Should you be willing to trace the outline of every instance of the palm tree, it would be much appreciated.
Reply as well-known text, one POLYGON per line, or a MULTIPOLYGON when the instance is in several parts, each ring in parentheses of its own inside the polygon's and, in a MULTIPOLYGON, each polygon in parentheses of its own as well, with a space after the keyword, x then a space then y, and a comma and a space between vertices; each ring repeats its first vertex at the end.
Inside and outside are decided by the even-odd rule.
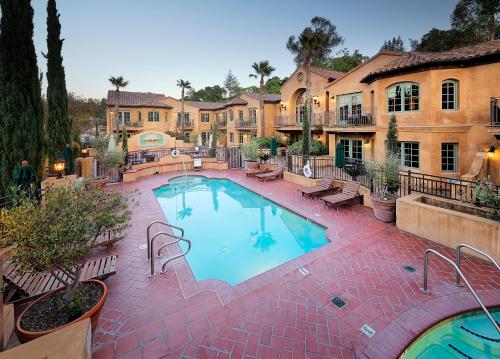
POLYGON ((177 86, 181 88, 182 89, 181 94, 181 110, 180 127, 180 131, 183 139, 184 137, 184 100, 185 90, 187 89, 191 89, 191 84, 189 81, 185 81, 185 80, 181 79, 177 80, 177 86))
POLYGON ((125 88, 129 83, 129 81, 125 81, 122 75, 117 77, 112 76, 108 79, 112 85, 116 87, 115 94, 115 122, 116 136, 118 136, 119 128, 119 112, 120 92, 120 88, 125 88))
POLYGON ((267 60, 263 61, 258 62, 260 63, 255 62, 252 64, 252 68, 254 71, 254 73, 248 76, 255 78, 260 78, 259 104, 260 110, 259 108, 260 114, 260 125, 259 136, 265 136, 264 128, 265 124, 264 119, 264 78, 269 76, 276 69, 268 64, 270 63, 267 60))
POLYGON ((306 27, 298 37, 290 36, 287 43, 287 48, 294 56, 295 63, 299 66, 303 67, 305 75, 306 93, 305 104, 307 114, 303 120, 303 127, 306 133, 303 133, 303 151, 305 156, 309 154, 311 140, 310 121, 312 114, 312 109, 311 78, 310 67, 315 63, 326 60, 333 48, 343 42, 343 38, 337 33, 336 28, 329 20, 321 17, 314 17, 311 21, 311 27, 306 27))

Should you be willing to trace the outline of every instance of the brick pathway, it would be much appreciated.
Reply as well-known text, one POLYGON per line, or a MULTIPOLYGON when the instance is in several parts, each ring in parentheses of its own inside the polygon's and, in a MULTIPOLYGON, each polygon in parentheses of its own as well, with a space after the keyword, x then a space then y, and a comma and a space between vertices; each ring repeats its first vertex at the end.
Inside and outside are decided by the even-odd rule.
MULTIPOLYGON (((358 204, 338 211, 324 208, 320 201, 302 198, 297 191, 298 186, 282 180, 265 183, 247 177, 239 170, 203 171, 204 176, 229 178, 327 227, 327 235, 332 243, 233 287, 219 281, 196 282, 185 260, 179 259, 169 266, 167 273, 148 278, 149 263, 145 261, 146 250, 138 247, 145 242, 146 226, 154 220, 166 220, 150 189, 167 183, 168 179, 180 174, 154 175, 131 184, 119 185, 124 190, 139 189, 138 202, 127 238, 110 251, 119 255, 116 275, 107 280, 110 292, 99 326, 93 338, 93 358, 380 358, 396 357, 414 337, 440 318, 478 307, 467 289, 454 287, 454 272, 442 261, 432 260, 430 268, 430 296, 421 292, 424 248, 436 248, 452 257, 452 251, 398 230, 395 226, 375 220, 371 210, 358 204), (377 332, 371 339, 360 331, 362 324, 369 324, 377 332), (329 301, 337 295, 346 300, 347 305, 340 310, 329 301), (414 266, 418 272, 412 273, 402 268, 406 263, 414 266), (304 266, 311 272, 306 277, 297 271, 304 266)), ((462 265, 473 286, 489 305, 500 305, 500 277, 491 266, 467 256, 462 265)))

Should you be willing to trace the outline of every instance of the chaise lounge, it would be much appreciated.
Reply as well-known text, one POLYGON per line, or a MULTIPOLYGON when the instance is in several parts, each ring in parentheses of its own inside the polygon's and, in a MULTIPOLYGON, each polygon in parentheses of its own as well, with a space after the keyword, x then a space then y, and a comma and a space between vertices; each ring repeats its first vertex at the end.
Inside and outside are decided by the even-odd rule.
POLYGON ((333 186, 333 178, 329 176, 325 176, 320 181, 319 185, 307 187, 302 187, 297 190, 303 194, 301 195, 311 198, 313 198, 325 195, 330 192, 334 192, 337 188, 333 186))
POLYGON ((249 177, 255 176, 259 174, 267 173, 272 171, 272 170, 269 165, 264 164, 260 164, 257 168, 250 168, 245 170, 246 175, 249 177))
POLYGON ((283 176, 283 174, 284 168, 280 166, 276 166, 272 171, 268 173, 258 174, 255 176, 261 181, 273 180, 284 177, 283 176))
POLYGON ((345 182, 341 193, 331 195, 320 198, 326 206, 336 206, 337 209, 339 209, 340 205, 348 203, 355 199, 359 197, 358 192, 360 186, 360 182, 351 181, 345 182))

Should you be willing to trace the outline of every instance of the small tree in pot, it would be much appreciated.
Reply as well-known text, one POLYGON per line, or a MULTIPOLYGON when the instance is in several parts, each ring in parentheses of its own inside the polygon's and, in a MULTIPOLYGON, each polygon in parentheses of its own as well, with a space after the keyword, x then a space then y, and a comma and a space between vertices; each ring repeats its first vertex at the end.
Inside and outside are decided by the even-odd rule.
POLYGON ((32 273, 44 271, 49 273, 58 281, 65 285, 62 291, 57 290, 46 295, 31 304, 21 315, 16 324, 16 328, 22 340, 29 340, 84 317, 87 312, 95 311, 97 317, 93 320, 93 329, 97 323, 100 308, 94 309, 99 305, 103 306, 107 290, 103 282, 93 282, 94 286, 102 286, 101 290, 94 288, 88 283, 83 285, 80 277, 86 257, 103 235, 110 233, 117 238, 122 237, 123 232, 127 229, 131 214, 128 208, 128 200, 117 190, 112 191, 96 188, 73 188, 60 186, 47 189, 41 204, 26 199, 17 207, 10 209, 2 209, 0 213, 2 224, 0 243, 2 247, 10 245, 15 245, 13 260, 21 272, 32 273), (47 310, 47 306, 52 306, 51 310, 47 310))
POLYGON ((242 147, 242 151, 245 158, 247 168, 249 169, 253 169, 258 167, 257 159, 259 158, 259 146, 258 142, 253 139, 252 139, 242 147))

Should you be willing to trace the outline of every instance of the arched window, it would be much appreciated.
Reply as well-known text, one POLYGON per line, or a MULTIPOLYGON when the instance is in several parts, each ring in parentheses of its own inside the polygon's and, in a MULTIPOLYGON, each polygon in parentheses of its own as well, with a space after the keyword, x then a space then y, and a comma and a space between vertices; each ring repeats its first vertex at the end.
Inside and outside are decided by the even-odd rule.
POLYGON ((458 110, 458 81, 449 79, 442 82, 442 110, 458 110))
POLYGON ((387 88, 387 106, 388 112, 396 112, 417 111, 420 109, 419 104, 419 86, 417 83, 407 82, 403 82, 401 83, 397 83, 387 88))

